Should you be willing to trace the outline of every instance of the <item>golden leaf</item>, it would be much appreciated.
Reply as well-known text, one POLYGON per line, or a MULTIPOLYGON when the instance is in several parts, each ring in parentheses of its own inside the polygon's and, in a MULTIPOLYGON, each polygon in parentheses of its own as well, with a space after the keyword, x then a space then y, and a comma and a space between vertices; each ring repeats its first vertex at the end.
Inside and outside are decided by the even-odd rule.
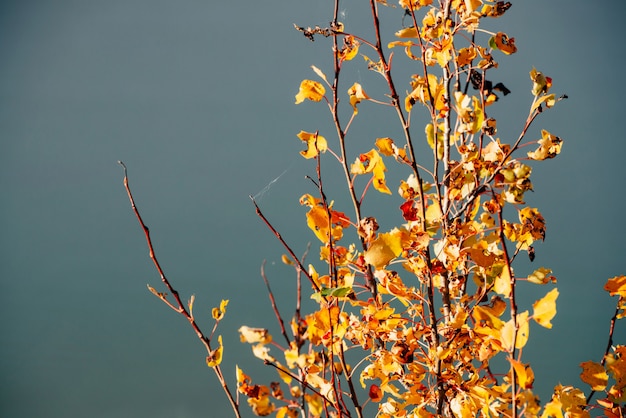
POLYGON ((211 352, 207 358, 206 357, 206 362, 209 367, 215 367, 219 365, 221 363, 223 354, 222 336, 220 334, 218 337, 218 341, 219 347, 211 352))
POLYGON ((618 295, 622 297, 626 297, 626 276, 617 276, 608 280, 604 287, 605 290, 612 296, 618 295))
POLYGON ((552 328, 551 320, 556 314, 556 300, 559 294, 558 289, 555 288, 546 294, 544 297, 533 304, 533 319, 539 324, 548 329, 552 328))
POLYGON ((272 341, 272 337, 267 329, 261 328, 254 328, 245 326, 239 327, 240 338, 241 342, 254 343, 268 344, 272 341))
POLYGON ((327 143, 326 139, 322 136, 316 133, 311 133, 302 131, 296 136, 307 144, 307 149, 299 153, 305 158, 310 159, 315 157, 321 152, 325 152, 327 149, 327 143))
POLYGON ((219 307, 213 308, 212 311, 212 317, 217 321, 221 320, 225 314, 226 310, 226 307, 229 301, 230 300, 222 300, 219 307))
POLYGON ((513 359, 509 359, 514 369, 517 380, 521 388, 526 389, 531 389, 534 381, 534 374, 532 370, 529 365, 526 365, 513 359))
POLYGON ((580 375, 581 380, 586 383, 590 385, 593 391, 601 391, 605 389, 608 383, 608 375, 605 369, 601 364, 591 361, 580 363, 580 367, 583 369, 580 375))
POLYGON ((351 106, 353 107, 354 113, 358 113, 358 109, 356 105, 363 100, 368 100, 369 97, 362 88, 362 86, 358 83, 354 83, 348 91, 351 106))
POLYGON ((321 83, 311 80, 303 80, 301 83, 298 94, 296 96, 296 104, 300 103, 307 99, 317 102, 321 101, 324 96, 325 92, 325 88, 321 83))
POLYGON ((402 238, 401 230, 395 230, 388 233, 379 234, 377 238, 372 242, 368 249, 364 254, 365 261, 377 269, 383 268, 392 260, 401 254, 402 250, 401 240, 402 238))

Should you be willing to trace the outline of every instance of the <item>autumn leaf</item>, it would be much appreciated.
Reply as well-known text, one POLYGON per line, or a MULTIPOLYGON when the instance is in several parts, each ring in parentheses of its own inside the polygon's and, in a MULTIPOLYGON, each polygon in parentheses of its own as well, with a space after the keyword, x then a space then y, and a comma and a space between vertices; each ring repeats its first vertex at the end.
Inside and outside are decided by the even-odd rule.
POLYGON ((542 267, 531 273, 527 278, 529 282, 537 284, 546 284, 550 282, 556 282, 556 278, 550 274, 552 273, 552 270, 542 267))
POLYGON ((388 233, 379 234, 377 238, 371 243, 368 249, 364 254, 364 257, 367 263, 378 269, 384 268, 390 261, 399 256, 402 251, 401 241, 402 237, 400 230, 395 230, 388 233))
POLYGON ((559 294, 558 290, 555 288, 546 294, 544 297, 533 304, 533 319, 539 324, 548 329, 552 328, 551 320, 553 319, 556 314, 556 300, 559 294))
POLYGON ((534 381, 534 373, 529 365, 520 362, 513 359, 509 359, 514 369, 517 380, 520 386, 524 389, 531 389, 534 381))
POLYGON ((212 311, 212 317, 217 321, 221 320, 225 314, 226 310, 226 307, 229 301, 230 300, 222 300, 219 307, 213 308, 212 311))
POLYGON ((469 47, 467 48, 463 48, 459 49, 456 59, 457 65, 460 67, 471 64, 471 63, 477 56, 477 50, 473 47, 469 47))
POLYGON ((351 174, 360 175, 368 173, 372 173, 373 177, 373 185, 375 189, 382 193, 391 194, 391 192, 386 185, 385 178, 386 167, 380 155, 376 150, 372 149, 367 153, 361 154, 351 166, 351 174))
POLYGON ((353 35, 348 35, 344 37, 343 43, 343 47, 338 51, 338 56, 341 61, 348 61, 353 59, 357 55, 359 48, 360 43, 353 35))
POLYGON ((358 83, 354 83, 351 88, 347 91, 350 98, 350 103, 353 108, 355 115, 358 111, 357 104, 364 100, 368 100, 369 97, 362 88, 362 86, 358 83))
POLYGON ((626 276, 617 276, 608 280, 604 287, 605 290, 612 296, 618 295, 621 297, 626 297, 626 276))
POLYGON ((500 330, 500 340, 504 349, 510 352, 515 348, 520 349, 524 347, 529 337, 529 328, 528 311, 526 311, 516 316, 516 323, 514 323, 512 319, 505 323, 500 330), (515 344, 513 344, 514 334, 515 336, 515 344), (516 329, 516 324, 517 326, 517 332, 516 329))
POLYGON ((216 349, 210 352, 209 356, 206 357, 206 362, 208 366, 213 368, 214 367, 218 366, 222 361, 223 352, 222 337, 220 334, 218 337, 218 341, 219 347, 216 349))
POLYGON ((385 155, 386 156, 393 156, 394 154, 394 149, 395 147, 392 139, 387 137, 383 137, 385 138, 377 138, 375 142, 375 144, 379 150, 381 154, 385 155))
POLYGON ((296 104, 302 103, 306 99, 317 102, 321 101, 324 96, 325 92, 325 88, 321 83, 311 80, 303 80, 300 85, 299 91, 296 96, 296 104))
POLYGON ((379 402, 381 401, 383 397, 383 393, 379 386, 375 384, 372 384, 369 389, 369 398, 374 402, 379 402))
POLYGON ((322 136, 316 133, 313 133, 302 131, 296 136, 307 144, 307 149, 299 152, 304 158, 309 159, 316 157, 320 152, 326 152, 327 148, 327 143, 326 139, 322 136))
POLYGON ((535 151, 531 151, 527 153, 528 157, 534 160, 543 160, 553 158, 560 153, 563 141, 558 137, 551 134, 547 130, 542 130, 542 138, 536 142, 538 142, 539 146, 535 151))
POLYGON ((605 389, 608 383, 608 375, 605 369, 601 364, 591 361, 580 363, 580 367, 583 369, 580 375, 581 380, 586 383, 590 385, 592 390, 596 391, 600 391, 605 389))
POLYGON ((504 53, 508 55, 515 53, 517 51, 517 47, 515 45, 515 38, 509 38, 506 34, 502 32, 497 32, 489 41, 489 46, 495 49, 497 49, 504 53))
POLYGON ((547 93, 552 85, 552 78, 544 76, 541 72, 539 72, 533 67, 529 74, 533 84, 531 91, 534 96, 538 96, 543 93, 547 93))
POLYGON ((239 327, 240 338, 241 342, 251 343, 258 343, 267 344, 272 341, 272 337, 267 329, 261 328, 253 328, 245 326, 239 327))

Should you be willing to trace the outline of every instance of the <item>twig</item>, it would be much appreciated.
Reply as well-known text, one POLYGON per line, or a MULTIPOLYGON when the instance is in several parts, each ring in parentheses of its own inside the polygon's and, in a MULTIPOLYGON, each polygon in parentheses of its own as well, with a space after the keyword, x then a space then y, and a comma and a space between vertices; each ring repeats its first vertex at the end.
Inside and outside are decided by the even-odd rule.
MULTIPOLYGON (((149 251, 149 255, 162 281, 175 300, 175 305, 168 301, 165 294, 159 293, 149 287, 152 292, 171 308, 186 318, 190 324, 197 336, 204 346, 209 356, 214 352, 211 348, 210 341, 201 330, 193 317, 187 309, 180 298, 179 294, 173 287, 167 278, 156 257, 150 235, 149 229, 144 222, 139 212, 130 189, 126 166, 122 161, 118 161, 124 171, 124 185, 133 211, 144 233, 146 241, 149 251)), ((216 365, 213 369, 231 405, 236 417, 241 418, 238 402, 236 402, 225 380, 220 366, 216 365)))

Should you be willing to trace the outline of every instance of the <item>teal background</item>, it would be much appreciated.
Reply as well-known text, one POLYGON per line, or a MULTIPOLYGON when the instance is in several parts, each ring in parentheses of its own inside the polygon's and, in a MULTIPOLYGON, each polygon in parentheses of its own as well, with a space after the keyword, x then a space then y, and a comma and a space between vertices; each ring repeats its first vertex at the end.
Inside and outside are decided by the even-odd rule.
MULTIPOLYGON (((323 104, 293 104, 300 80, 313 77, 312 63, 331 75, 330 42, 319 37, 313 44, 293 29, 293 22, 301 26, 327 25, 331 10, 330 1, 221 2, 184 0, 28 1, 0 2, 0 226, 1 327, 0 342, 0 415, 4 417, 230 417, 227 401, 211 371, 204 364, 205 353, 187 323, 147 291, 146 284, 161 288, 124 190, 118 159, 126 162, 136 200, 151 231, 159 260, 184 299, 196 293, 195 313, 206 331, 212 326, 209 309, 230 298, 227 315, 220 328, 227 349, 223 365, 233 387, 235 363, 261 381, 275 378, 238 340, 236 329, 242 325, 276 327, 258 270, 262 260, 286 317, 292 316, 293 274, 279 261, 283 250, 255 214, 248 195, 257 195, 261 208, 299 254, 314 237, 306 228, 298 196, 315 191, 303 176, 314 175, 314 165, 296 156, 302 145, 295 135, 301 130, 317 130, 333 141, 329 118, 323 104)), ((528 135, 532 140, 542 127, 566 140, 559 158, 533 166, 534 190, 527 203, 539 207, 549 224, 546 242, 538 245, 535 264, 521 263, 518 276, 540 266, 552 268, 559 281, 558 314, 550 331, 532 325, 530 344, 523 352, 535 369, 537 392, 546 403, 556 383, 579 385, 579 362, 601 359, 615 302, 601 289, 607 278, 626 273, 624 258, 624 76, 623 1, 528 0, 516 2, 502 19, 488 22, 490 31, 502 28, 515 39, 520 52, 509 57, 497 55, 501 67, 491 74, 513 91, 493 110, 503 140, 517 137, 531 100, 528 72, 533 65, 554 79, 553 92, 571 97, 540 117, 528 135)), ((349 147, 353 152, 369 150, 377 136, 394 135, 395 126, 375 120, 379 107, 363 102, 349 147)), ((370 94, 382 91, 382 81, 355 58, 341 91, 358 80, 370 94)), ((368 30, 369 14, 357 0, 344 0, 341 6, 347 30, 368 30)), ((396 218, 397 198, 380 197, 365 209, 389 208, 388 229, 396 218)), ((527 287, 520 293, 522 311, 550 288, 527 287)), ((344 186, 326 157, 329 191, 342 192, 344 186)), ((401 11, 385 11, 385 22, 399 28, 401 11)), ((626 343, 624 324, 617 324, 616 343, 626 343)), ((407 89, 406 78, 398 78, 399 91, 407 89)), ((315 244, 308 261, 317 263, 315 244)))

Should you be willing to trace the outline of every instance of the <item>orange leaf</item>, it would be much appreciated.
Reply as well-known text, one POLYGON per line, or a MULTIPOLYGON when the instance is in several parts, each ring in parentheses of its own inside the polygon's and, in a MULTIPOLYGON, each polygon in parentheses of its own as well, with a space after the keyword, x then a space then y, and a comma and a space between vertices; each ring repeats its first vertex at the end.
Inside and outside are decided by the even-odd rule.
POLYGON ((605 389, 607 385, 608 381, 608 375, 605 369, 601 364, 592 361, 588 361, 580 364, 580 366, 583 370, 580 375, 581 380, 586 383, 590 385, 593 391, 600 391, 605 389))
POLYGON ((608 280, 604 287, 605 290, 612 296, 618 295, 622 297, 626 297, 626 276, 617 276, 608 280))
POLYGON ((529 365, 526 365, 522 363, 512 359, 508 360, 510 361, 515 371, 516 377, 519 384, 521 388, 527 389, 531 389, 534 381, 534 374, 532 370, 529 365))

